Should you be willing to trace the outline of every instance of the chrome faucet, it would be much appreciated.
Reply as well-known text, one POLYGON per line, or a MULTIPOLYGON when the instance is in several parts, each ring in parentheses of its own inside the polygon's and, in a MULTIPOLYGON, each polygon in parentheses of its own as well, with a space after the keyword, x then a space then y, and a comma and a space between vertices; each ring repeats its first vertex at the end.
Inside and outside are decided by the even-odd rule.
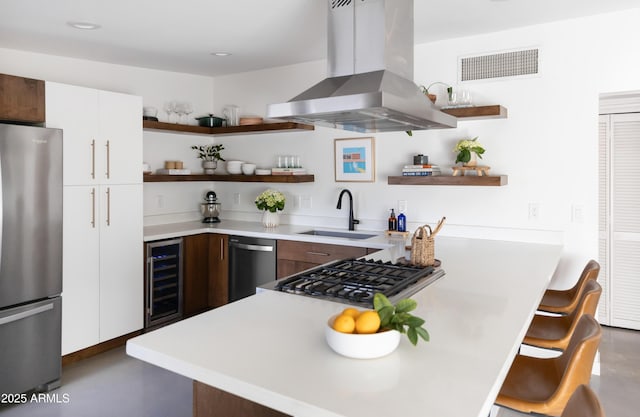
POLYGON ((336 208, 341 210, 342 206, 342 198, 345 193, 349 196, 349 218, 348 222, 349 228, 348 230, 352 231, 355 230, 355 224, 359 224, 359 220, 354 219, 353 208, 353 197, 351 193, 348 189, 343 189, 340 194, 338 200, 336 208))

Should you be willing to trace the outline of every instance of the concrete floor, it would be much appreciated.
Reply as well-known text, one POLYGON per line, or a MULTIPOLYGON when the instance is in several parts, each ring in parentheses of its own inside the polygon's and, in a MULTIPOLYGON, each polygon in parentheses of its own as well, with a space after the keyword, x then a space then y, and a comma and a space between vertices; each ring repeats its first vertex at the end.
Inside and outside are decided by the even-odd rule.
MULTIPOLYGON (((127 356, 122 347, 64 368, 61 388, 52 392, 60 403, 29 403, 0 409, 1 417, 98 417, 125 416, 148 417, 188 417, 192 415, 192 401, 191 380, 172 373, 127 356)), ((600 346, 601 375, 593 377, 591 385, 597 393, 608 417, 637 417, 640 411, 640 331, 635 331, 603 327, 603 338, 600 346)), ((503 409, 498 412, 499 417, 523 416, 519 413, 503 409)))

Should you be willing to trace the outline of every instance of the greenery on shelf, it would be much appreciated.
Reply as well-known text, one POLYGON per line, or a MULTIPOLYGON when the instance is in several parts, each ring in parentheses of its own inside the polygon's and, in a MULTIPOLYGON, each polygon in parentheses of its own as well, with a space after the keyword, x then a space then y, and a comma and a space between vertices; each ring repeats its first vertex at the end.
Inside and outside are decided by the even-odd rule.
POLYGON ((221 151, 225 148, 222 144, 218 144, 214 145, 213 144, 209 145, 204 145, 198 146, 194 145, 190 148, 198 152, 198 158, 204 161, 226 161, 221 155, 221 151))

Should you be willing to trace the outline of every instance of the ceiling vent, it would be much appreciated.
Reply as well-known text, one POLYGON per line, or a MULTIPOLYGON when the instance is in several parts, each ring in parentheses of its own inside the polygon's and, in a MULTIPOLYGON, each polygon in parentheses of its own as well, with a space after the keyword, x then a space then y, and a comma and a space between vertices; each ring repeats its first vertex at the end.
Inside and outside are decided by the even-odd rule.
POLYGON ((485 55, 466 57, 460 58, 459 66, 460 70, 460 81, 470 81, 535 75, 539 73, 539 49, 531 49, 514 51, 485 55))

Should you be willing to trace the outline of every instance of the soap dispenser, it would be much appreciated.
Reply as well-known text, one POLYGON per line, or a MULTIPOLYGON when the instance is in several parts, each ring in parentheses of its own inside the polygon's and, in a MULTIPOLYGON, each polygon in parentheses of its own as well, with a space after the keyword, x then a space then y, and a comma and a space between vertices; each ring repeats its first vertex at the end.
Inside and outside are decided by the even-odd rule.
POLYGON ((388 230, 391 231, 396 231, 397 229, 397 220, 394 211, 394 209, 391 209, 390 218, 389 216, 388 223, 388 230))
POLYGON ((406 217, 401 211, 397 218, 397 231, 402 232, 406 232, 406 217))

